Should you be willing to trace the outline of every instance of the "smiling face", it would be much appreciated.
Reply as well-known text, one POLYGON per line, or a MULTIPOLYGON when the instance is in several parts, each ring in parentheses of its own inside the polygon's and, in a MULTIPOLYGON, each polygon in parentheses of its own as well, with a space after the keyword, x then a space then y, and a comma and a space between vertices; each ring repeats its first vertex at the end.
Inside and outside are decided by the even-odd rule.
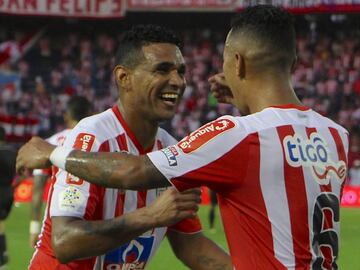
POLYGON ((171 119, 175 114, 177 105, 178 105, 185 89, 186 84, 185 79, 185 66, 184 59, 178 47, 169 43, 152 43, 141 48, 145 59, 130 71, 130 78, 131 90, 127 92, 128 100, 132 106, 142 114, 145 119, 160 121, 171 119))

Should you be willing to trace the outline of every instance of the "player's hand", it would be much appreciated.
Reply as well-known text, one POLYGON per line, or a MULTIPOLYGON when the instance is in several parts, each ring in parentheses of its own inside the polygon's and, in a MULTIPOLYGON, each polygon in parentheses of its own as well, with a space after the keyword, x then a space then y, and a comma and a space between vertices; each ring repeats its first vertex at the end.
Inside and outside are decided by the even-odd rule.
POLYGON ((38 240, 39 234, 30 234, 30 236, 29 243, 31 248, 35 248, 36 244, 38 240))
POLYGON ((44 140, 38 137, 33 137, 30 141, 20 148, 17 157, 16 165, 16 169, 19 174, 23 174, 26 169, 36 169, 47 168, 51 166, 51 163, 49 159, 51 152, 54 150, 55 146, 50 144, 44 140))
POLYGON ((224 73, 219 73, 212 76, 207 80, 210 84, 210 88, 213 95, 217 100, 220 103, 224 103, 233 104, 233 95, 225 79, 224 73))
POLYGON ((161 227, 170 226, 186 218, 193 218, 196 214, 199 208, 198 204, 201 202, 201 189, 190 189, 183 192, 179 192, 173 188, 169 188, 160 195, 148 208, 148 214, 154 219, 155 225, 154 227, 161 227))

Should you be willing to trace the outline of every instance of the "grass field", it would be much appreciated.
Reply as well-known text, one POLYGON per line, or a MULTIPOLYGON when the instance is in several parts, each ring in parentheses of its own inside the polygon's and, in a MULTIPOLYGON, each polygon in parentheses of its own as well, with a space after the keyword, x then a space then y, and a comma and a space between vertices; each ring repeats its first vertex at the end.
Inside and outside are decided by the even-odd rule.
MULTIPOLYGON (((28 225, 30 213, 29 204, 20 204, 12 208, 12 212, 6 223, 8 242, 10 257, 10 263, 7 270, 25 270, 33 251, 29 246, 28 231, 28 225)), ((344 270, 360 270, 360 209, 342 209, 341 214, 342 223, 341 228, 341 243, 339 261, 339 269, 344 270)), ((157 254, 150 263, 147 269, 152 270, 183 270, 187 269, 174 257, 167 241, 164 241, 161 246, 157 254)), ((216 224, 217 231, 213 234, 209 234, 206 216, 208 209, 205 205, 200 210, 200 216, 203 221, 204 233, 226 249, 227 247, 223 232, 221 223, 217 217, 216 224)))

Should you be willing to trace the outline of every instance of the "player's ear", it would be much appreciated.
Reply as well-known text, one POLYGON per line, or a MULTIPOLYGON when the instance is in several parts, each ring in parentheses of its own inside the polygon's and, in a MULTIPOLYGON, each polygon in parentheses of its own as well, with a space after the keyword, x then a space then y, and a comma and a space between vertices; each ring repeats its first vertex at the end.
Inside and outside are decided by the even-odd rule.
POLYGON ((114 69, 115 79, 118 86, 119 87, 123 90, 127 91, 132 88, 131 87, 130 84, 131 84, 130 75, 130 70, 125 67, 121 65, 117 65, 114 69))
POLYGON ((238 77, 242 80, 245 78, 246 72, 245 64, 245 60, 243 55, 239 53, 236 53, 235 56, 236 60, 235 63, 236 73, 238 77))

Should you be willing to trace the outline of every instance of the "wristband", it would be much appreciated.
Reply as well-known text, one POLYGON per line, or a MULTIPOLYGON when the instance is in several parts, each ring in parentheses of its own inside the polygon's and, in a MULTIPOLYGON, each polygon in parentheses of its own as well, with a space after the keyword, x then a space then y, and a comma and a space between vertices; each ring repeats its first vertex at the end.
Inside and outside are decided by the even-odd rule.
POLYGON ((72 148, 67 148, 60 146, 59 146, 55 148, 50 155, 49 159, 53 165, 61 169, 65 170, 66 161, 67 157, 73 150, 72 148))
POLYGON ((40 232, 41 226, 39 221, 31 220, 30 222, 30 226, 29 230, 30 234, 39 234, 40 232))

